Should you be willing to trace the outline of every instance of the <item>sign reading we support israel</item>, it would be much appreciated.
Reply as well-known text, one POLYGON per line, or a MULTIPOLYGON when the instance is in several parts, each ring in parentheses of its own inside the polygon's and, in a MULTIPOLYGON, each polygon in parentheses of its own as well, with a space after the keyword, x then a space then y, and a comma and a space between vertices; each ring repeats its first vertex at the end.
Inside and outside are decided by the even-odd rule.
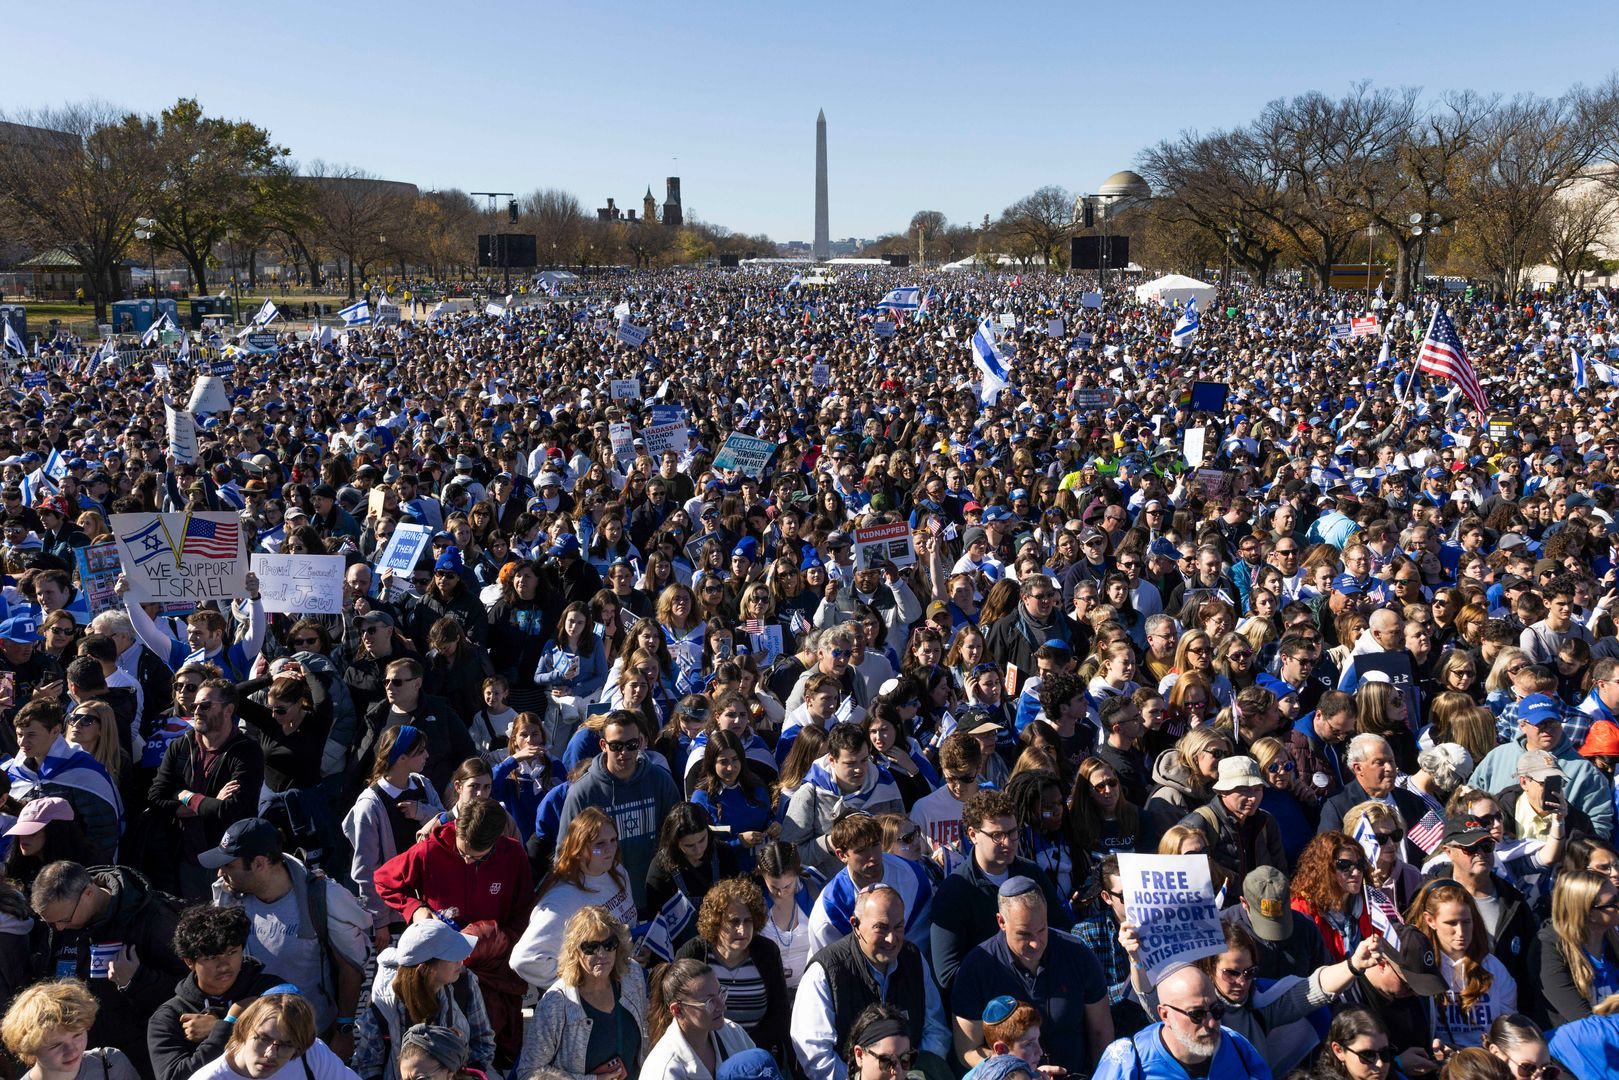
POLYGON ((237 598, 245 594, 247 568, 241 519, 233 512, 196 512, 114 514, 110 521, 118 546, 118 557, 133 598, 138 602, 197 602, 237 598))
POLYGON ((762 478, 765 468, 779 445, 775 441, 756 438, 733 432, 726 439, 713 463, 715 470, 737 470, 756 479, 762 478))
POLYGON ((1179 856, 1142 855, 1122 853, 1118 855, 1122 897, 1126 912, 1125 920, 1134 925, 1141 944, 1140 963, 1155 983, 1171 968, 1226 951, 1219 910, 1215 901, 1207 858, 1201 855, 1179 856))
POLYGON ((626 321, 619 324, 617 332, 618 340, 633 348, 639 348, 644 344, 650 333, 649 329, 636 326, 626 321))

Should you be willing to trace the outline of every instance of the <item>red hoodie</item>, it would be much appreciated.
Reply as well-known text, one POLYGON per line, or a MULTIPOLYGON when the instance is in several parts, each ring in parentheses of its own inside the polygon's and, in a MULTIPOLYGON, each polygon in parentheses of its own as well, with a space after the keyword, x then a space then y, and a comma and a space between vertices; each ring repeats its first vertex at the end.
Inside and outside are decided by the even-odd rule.
POLYGON ((436 828, 430 835, 376 869, 373 881, 380 897, 410 922, 416 911, 424 905, 437 913, 456 908, 455 921, 467 933, 475 922, 495 922, 513 944, 526 927, 535 898, 529 860, 523 847, 513 838, 501 836, 490 854, 476 864, 467 864, 456 849, 456 823, 452 821, 436 828))

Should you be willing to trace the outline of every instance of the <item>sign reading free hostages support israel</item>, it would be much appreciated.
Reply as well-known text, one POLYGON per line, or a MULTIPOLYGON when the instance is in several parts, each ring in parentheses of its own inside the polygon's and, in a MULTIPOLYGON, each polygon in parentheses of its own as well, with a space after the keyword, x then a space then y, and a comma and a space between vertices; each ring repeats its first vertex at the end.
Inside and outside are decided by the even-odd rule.
POLYGON ((1207 857, 1122 854, 1118 856, 1122 897, 1128 922, 1134 925, 1141 942, 1140 963, 1155 983, 1171 968, 1225 951, 1224 934, 1212 887, 1207 857))

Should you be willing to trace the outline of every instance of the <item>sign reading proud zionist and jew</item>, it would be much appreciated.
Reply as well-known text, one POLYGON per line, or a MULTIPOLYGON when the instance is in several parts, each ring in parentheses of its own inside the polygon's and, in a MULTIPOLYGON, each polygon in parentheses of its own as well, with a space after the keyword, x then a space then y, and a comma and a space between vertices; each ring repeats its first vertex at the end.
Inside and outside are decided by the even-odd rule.
POLYGON ((110 523, 118 545, 119 560, 133 597, 138 602, 197 602, 238 598, 246 593, 247 564, 240 517, 232 512, 155 513, 113 514, 110 523))

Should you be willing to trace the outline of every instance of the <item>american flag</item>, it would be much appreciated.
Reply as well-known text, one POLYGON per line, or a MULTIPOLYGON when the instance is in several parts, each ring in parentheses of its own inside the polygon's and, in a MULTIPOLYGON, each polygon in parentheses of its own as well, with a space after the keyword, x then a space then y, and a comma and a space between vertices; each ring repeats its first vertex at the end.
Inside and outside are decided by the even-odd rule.
POLYGON ((220 523, 204 519, 191 518, 187 520, 182 545, 182 554, 222 559, 237 557, 241 552, 240 527, 235 523, 220 523))
POLYGON ((1421 344, 1417 360, 1418 371, 1439 377, 1457 384, 1481 416, 1487 413, 1488 401, 1453 324, 1442 308, 1437 308, 1427 333, 1421 344))
POLYGON ((1407 838, 1425 853, 1430 855, 1436 849, 1444 831, 1444 821, 1438 812, 1430 810, 1419 822, 1409 828, 1407 838))
POLYGON ((744 631, 749 635, 761 635, 764 631, 763 619, 747 619, 744 624, 744 631))

